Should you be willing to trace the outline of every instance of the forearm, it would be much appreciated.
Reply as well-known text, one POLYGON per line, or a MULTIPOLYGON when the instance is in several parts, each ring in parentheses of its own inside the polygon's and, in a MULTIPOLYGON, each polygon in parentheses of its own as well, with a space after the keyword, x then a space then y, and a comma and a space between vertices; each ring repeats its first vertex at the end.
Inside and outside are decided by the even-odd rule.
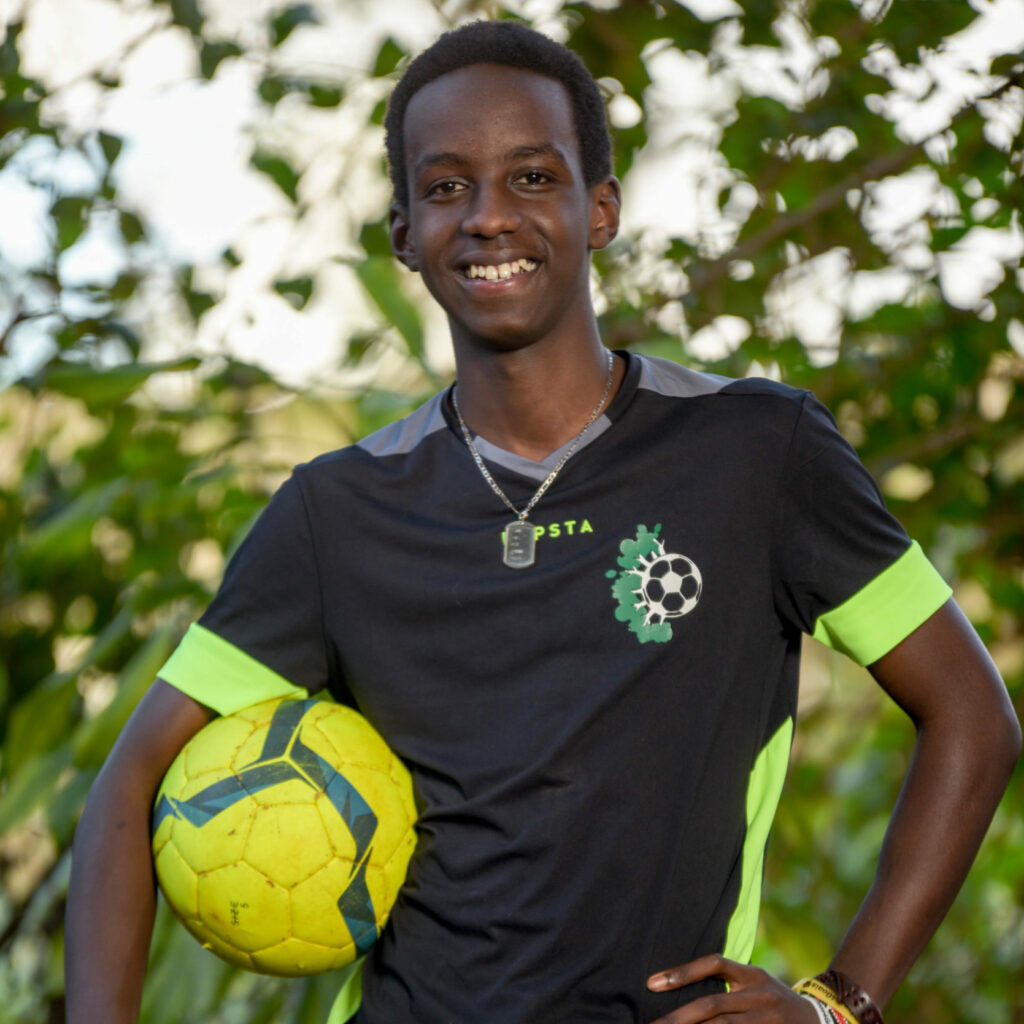
POLYGON ((891 997, 947 913, 972 863, 1010 774, 1006 758, 980 759, 957 747, 957 737, 945 737, 922 730, 911 766, 885 838, 874 882, 831 964, 859 982, 881 1007, 891 997))
POLYGON ((976 635, 956 606, 950 603, 900 647, 870 668, 878 681, 909 713, 919 730, 913 758, 886 834, 874 882, 831 964, 860 983, 880 1006, 891 997, 946 914, 973 861, 1020 753, 1021 730, 1001 680, 976 635))
POLYGON ((68 1024, 132 1024, 137 1019, 155 911, 155 885, 150 840, 150 814, 155 793, 171 761, 184 744, 209 719, 210 711, 158 679, 130 718, 93 787, 75 836, 65 929, 65 963, 68 1024))
POLYGON ((148 803, 137 785, 116 786, 99 779, 76 833, 66 921, 66 983, 68 1024, 129 1024, 137 1019, 155 909, 155 889, 148 831, 148 803))

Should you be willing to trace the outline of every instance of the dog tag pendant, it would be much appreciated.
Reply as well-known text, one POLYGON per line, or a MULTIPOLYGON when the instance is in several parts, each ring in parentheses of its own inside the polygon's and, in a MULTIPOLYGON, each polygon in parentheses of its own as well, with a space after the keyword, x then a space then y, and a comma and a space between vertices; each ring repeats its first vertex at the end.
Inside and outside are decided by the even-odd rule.
POLYGON ((535 555, 535 534, 533 525, 525 520, 518 519, 508 524, 505 531, 504 564, 510 568, 521 569, 533 566, 535 555))

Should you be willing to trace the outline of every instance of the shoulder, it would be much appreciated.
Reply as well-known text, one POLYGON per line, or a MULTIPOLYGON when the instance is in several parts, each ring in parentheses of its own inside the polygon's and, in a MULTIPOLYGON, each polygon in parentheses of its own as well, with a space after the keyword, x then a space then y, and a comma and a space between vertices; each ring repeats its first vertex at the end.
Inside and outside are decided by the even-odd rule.
POLYGON ((368 459, 384 458, 411 454, 432 436, 446 427, 442 406, 445 390, 432 397, 408 415, 342 448, 327 452, 295 467, 294 475, 305 481, 331 476, 338 472, 344 473, 351 464, 364 465, 368 459))
POLYGON ((295 466, 290 479, 282 490, 290 486, 300 494, 307 508, 322 505, 324 501, 342 500, 345 495, 364 495, 389 485, 396 475, 416 477, 423 475, 436 460, 428 456, 438 439, 444 436, 447 426, 442 409, 445 392, 440 392, 408 415, 345 447, 324 453, 309 461, 295 466))
POLYGON ((695 370, 665 358, 643 355, 635 355, 640 367, 637 388, 667 397, 685 398, 718 395, 725 397, 735 397, 770 398, 800 406, 811 392, 765 378, 735 378, 695 370))
POLYGON ((363 438, 354 447, 374 457, 383 457, 408 454, 416 449, 431 436, 447 427, 442 408, 447 389, 435 395, 407 416, 363 438))
POLYGON ((660 399, 679 406, 694 406, 693 398, 714 422, 767 427, 785 431, 792 430, 800 419, 806 404, 820 405, 810 391, 764 378, 737 378, 697 371, 667 359, 638 354, 639 371, 636 390, 641 397, 660 399))

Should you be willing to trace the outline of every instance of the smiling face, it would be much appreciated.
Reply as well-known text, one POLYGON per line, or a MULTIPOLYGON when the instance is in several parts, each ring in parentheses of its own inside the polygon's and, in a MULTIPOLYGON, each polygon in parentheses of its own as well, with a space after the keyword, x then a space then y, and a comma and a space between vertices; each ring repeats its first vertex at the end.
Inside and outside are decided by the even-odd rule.
POLYGON ((405 116, 405 145, 409 203, 391 208, 392 244, 402 263, 421 273, 428 288, 447 313, 457 351, 469 346, 500 352, 567 337, 592 340, 594 323, 589 291, 590 250, 604 247, 614 236, 618 226, 619 186, 613 177, 588 188, 584 181, 570 99, 562 83, 539 74, 502 65, 474 64, 437 78, 414 94, 405 116))

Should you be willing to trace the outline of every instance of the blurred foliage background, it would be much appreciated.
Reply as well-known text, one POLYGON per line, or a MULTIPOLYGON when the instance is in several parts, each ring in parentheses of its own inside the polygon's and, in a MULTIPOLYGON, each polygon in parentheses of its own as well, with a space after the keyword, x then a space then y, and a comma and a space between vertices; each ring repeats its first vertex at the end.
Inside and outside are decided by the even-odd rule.
MULTIPOLYGON (((88 787, 120 727, 176 640, 212 595, 226 559, 292 463, 353 440, 413 407, 452 374, 442 330, 419 285, 391 261, 381 220, 388 205, 381 151, 383 100, 409 54, 398 21, 363 64, 338 66, 302 55, 341 18, 368 12, 358 0, 252 4, 232 20, 211 0, 94 0, 130 14, 142 28, 100 61, 57 85, 25 61, 24 42, 54 10, 46 0, 0 5, 0 177, 42 197, 42 251, 20 262, 0 245, 0 1021, 62 1022, 62 918, 72 835, 88 787), (187 45, 196 84, 246 69, 255 113, 247 133, 249 169, 274 190, 287 242, 279 251, 229 245, 215 258, 186 258, 165 244, 148 209, 122 192, 123 139, 66 102, 71 91, 99 107, 121 88, 118 70, 133 50, 164 33, 187 45), (288 336, 277 366, 240 357, 230 339, 252 313, 237 302, 238 284, 256 275, 280 310, 326 324, 327 362, 312 381, 288 373, 288 336), (68 270, 97 231, 117 257, 116 272, 92 275, 68 270), (329 304, 342 283, 362 314, 351 318, 329 304), (56 174, 69 161, 90 173, 56 174)), ((627 203, 624 237, 596 261, 595 290, 606 341, 731 375, 766 374, 816 391, 881 483, 891 507, 948 578, 1005 675, 1019 713, 1024 707, 1024 375, 1022 74, 1019 33, 982 32, 982 16, 1003 3, 800 0, 738 6, 640 0, 536 3, 423 0, 418 17, 434 29, 476 17, 521 17, 571 44, 600 78, 608 97, 627 203), (628 220, 630 202, 664 214, 628 220)), ((791 980, 822 969, 869 883, 883 830, 909 756, 913 728, 861 672, 808 641, 792 770, 770 846, 757 961, 791 980)), ((888 1020, 948 1024, 1024 1023, 1024 777, 1019 767, 977 863, 950 915, 886 1014, 888 1020)), ((142 1018, 147 1024, 322 1021, 333 992, 331 977, 291 983, 235 972, 201 949, 160 909, 142 1018)), ((15 229, 0 217, 0 243, 15 229)))

